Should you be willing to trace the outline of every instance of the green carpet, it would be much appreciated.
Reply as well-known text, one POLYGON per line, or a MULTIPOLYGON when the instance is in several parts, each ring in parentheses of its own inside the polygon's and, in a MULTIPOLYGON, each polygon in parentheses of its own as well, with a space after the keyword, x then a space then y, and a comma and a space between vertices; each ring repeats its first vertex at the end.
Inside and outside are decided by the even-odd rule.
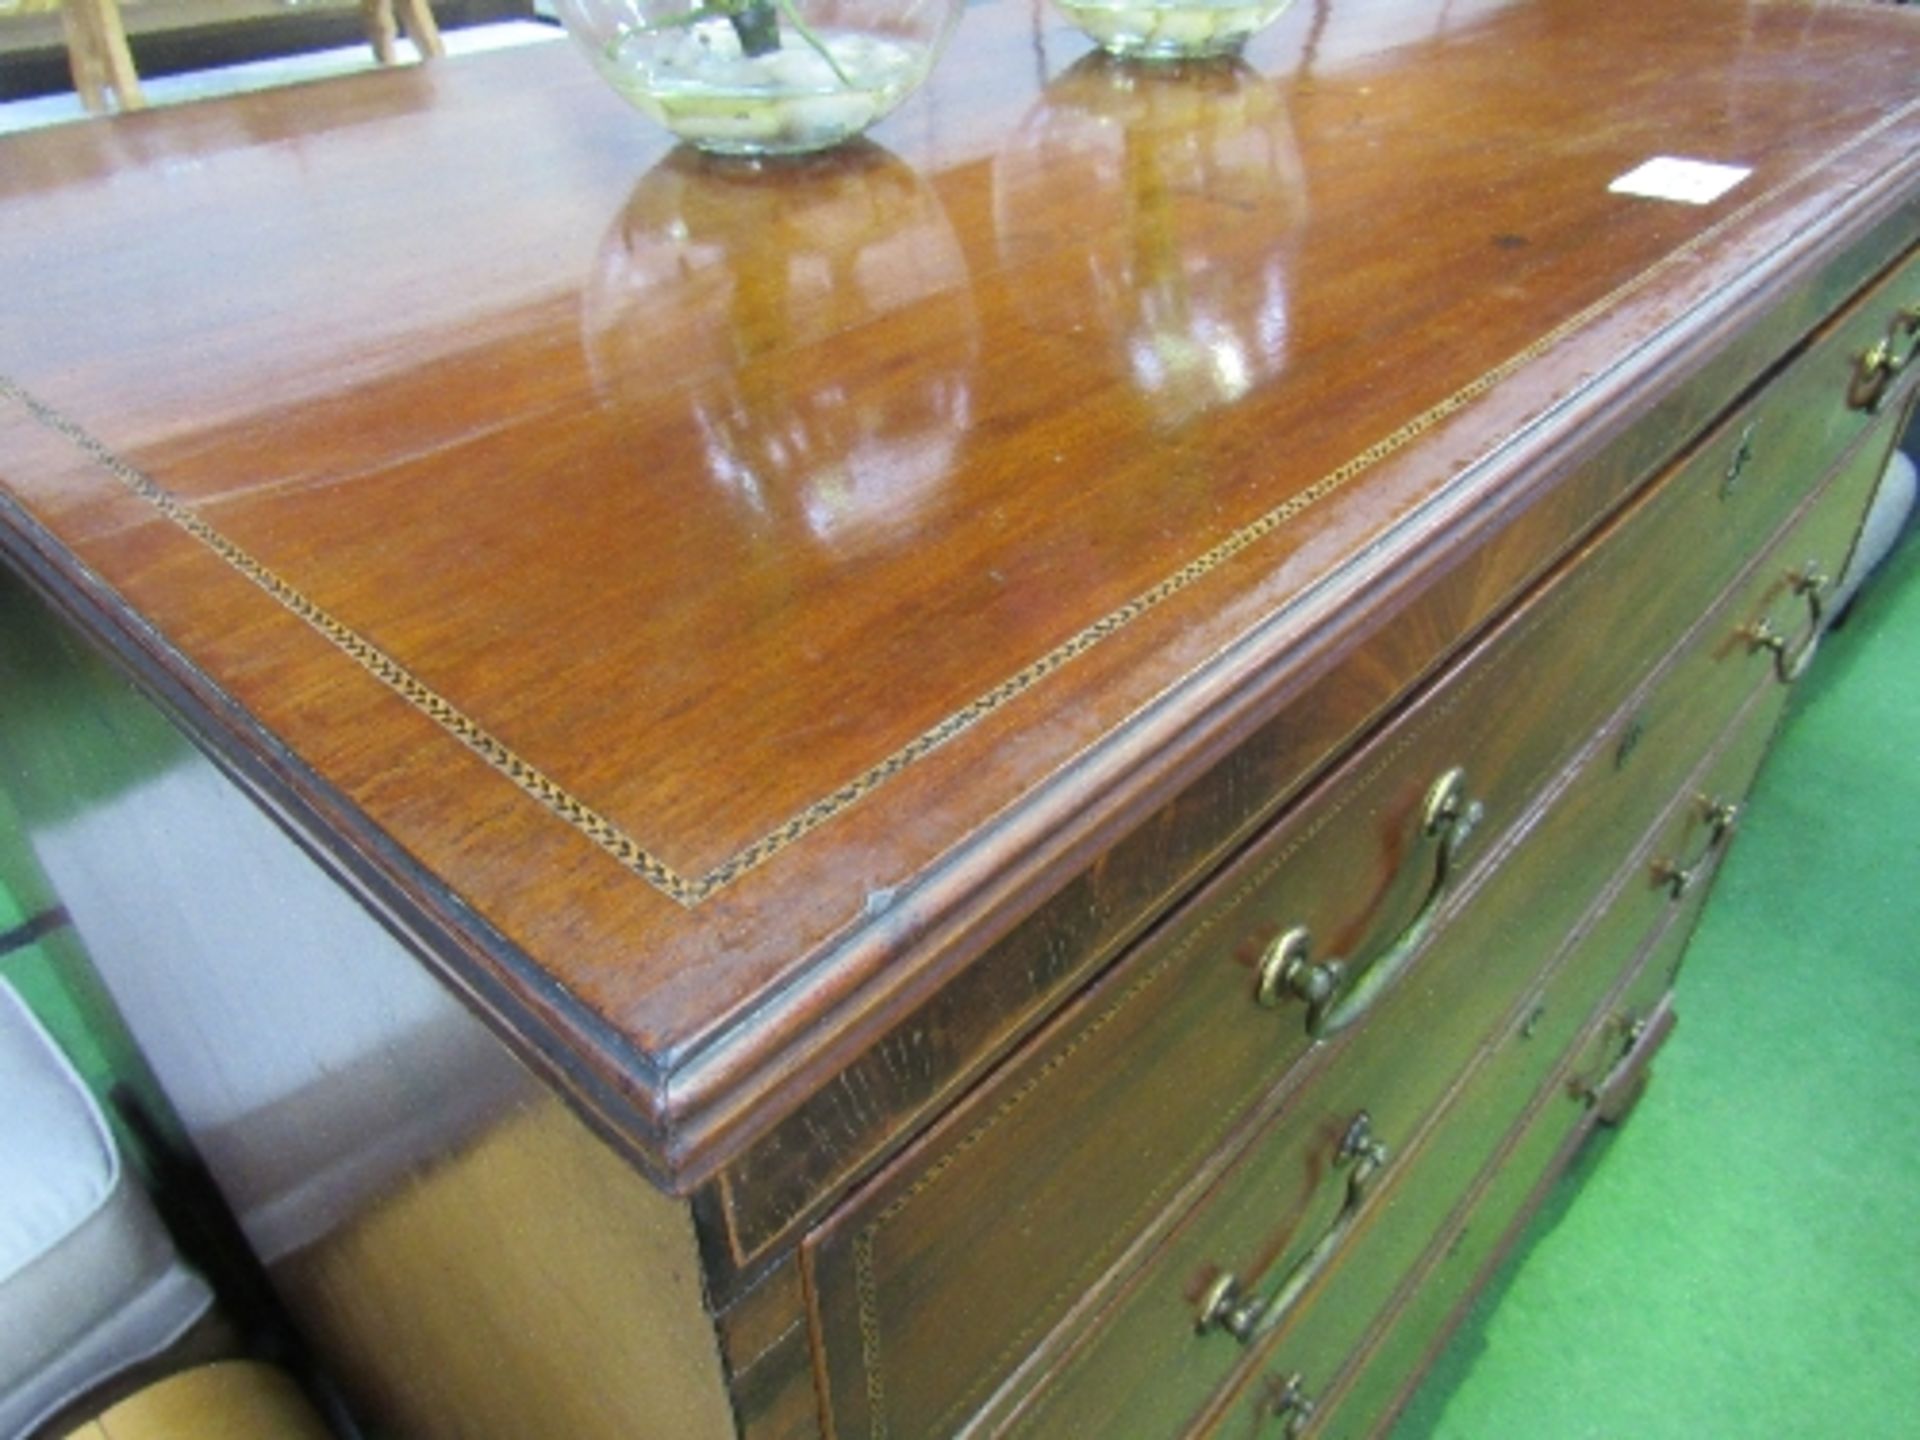
MULTIPOLYGON (((36 1013, 95 1091, 103 1097, 116 1078, 116 1056, 102 1035, 114 1031, 114 1022, 92 989, 90 968, 76 962, 77 946, 69 927, 61 927, 34 943, 0 954, 0 973, 36 1013)), ((28 854, 12 810, 4 795, 0 795, 0 935, 4 935, 53 906, 54 900, 28 854)))
POLYGON ((1598 1138, 1552 1197, 1403 1417, 1394 1440, 1574 1440, 1578 1437, 1844 1437, 1849 1440, 1920 1436, 1920 859, 1920 543, 1909 543, 1859 600, 1846 624, 1828 637, 1766 766, 1677 984, 1678 1030, 1659 1060, 1655 1082, 1624 1130, 1598 1138))

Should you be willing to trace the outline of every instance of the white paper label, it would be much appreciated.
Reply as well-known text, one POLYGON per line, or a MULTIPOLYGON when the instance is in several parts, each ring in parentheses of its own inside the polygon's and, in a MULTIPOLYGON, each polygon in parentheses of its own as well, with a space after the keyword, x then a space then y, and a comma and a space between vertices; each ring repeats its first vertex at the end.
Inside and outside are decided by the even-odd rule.
POLYGON ((1614 180, 1608 187, 1609 192, 1699 205, 1708 204, 1718 199, 1751 174, 1751 169, 1688 159, 1660 156, 1652 159, 1614 180))

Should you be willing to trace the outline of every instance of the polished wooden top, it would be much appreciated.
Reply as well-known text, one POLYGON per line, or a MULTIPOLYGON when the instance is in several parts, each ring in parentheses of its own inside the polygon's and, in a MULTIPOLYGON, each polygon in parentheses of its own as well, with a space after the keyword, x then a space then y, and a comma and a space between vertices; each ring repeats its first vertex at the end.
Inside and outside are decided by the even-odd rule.
POLYGON ((1912 14, 1781 0, 1301 0, 1235 69, 1135 74, 1106 62, 1041 4, 995 0, 969 9, 930 87, 846 154, 762 171, 676 153, 561 44, 45 132, 0 144, 0 486, 8 554, 141 672, 205 743, 443 952, 447 970, 681 1182, 710 1167, 759 1123, 728 1096, 788 1103, 814 1051, 914 1002, 1122 825, 1135 798, 1304 667, 1324 663, 1331 618, 1400 598, 1457 526, 1549 476, 1548 453, 1657 369, 1661 356, 1824 246, 1913 202, 1920 165, 1920 25, 1912 14), (1702 206, 1611 194, 1608 182, 1662 153, 1752 168, 1726 197, 1702 206))

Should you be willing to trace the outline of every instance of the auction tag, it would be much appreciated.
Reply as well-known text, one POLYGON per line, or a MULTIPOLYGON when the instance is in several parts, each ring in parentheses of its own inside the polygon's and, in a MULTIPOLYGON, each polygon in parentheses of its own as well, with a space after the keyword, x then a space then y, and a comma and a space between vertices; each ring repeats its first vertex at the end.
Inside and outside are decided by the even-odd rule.
POLYGON ((1721 197, 1752 173, 1750 168, 1659 155, 1612 181, 1607 189, 1614 193, 1700 205, 1708 204, 1721 197))

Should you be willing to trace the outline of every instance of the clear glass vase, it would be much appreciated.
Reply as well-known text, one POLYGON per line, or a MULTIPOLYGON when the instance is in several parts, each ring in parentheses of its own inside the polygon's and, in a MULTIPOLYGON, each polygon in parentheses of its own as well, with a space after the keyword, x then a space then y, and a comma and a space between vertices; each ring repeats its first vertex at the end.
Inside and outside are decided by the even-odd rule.
POLYGON ((557 0, 563 21, 612 88, 682 139, 708 152, 737 155, 796 154, 824 149, 861 133, 883 117, 924 81, 959 16, 965 0, 557 0))
POLYGON ((1117 56, 1153 60, 1198 59, 1236 55, 1251 36, 1276 20, 1292 0, 1055 0, 1067 17, 1106 51, 1117 56))

